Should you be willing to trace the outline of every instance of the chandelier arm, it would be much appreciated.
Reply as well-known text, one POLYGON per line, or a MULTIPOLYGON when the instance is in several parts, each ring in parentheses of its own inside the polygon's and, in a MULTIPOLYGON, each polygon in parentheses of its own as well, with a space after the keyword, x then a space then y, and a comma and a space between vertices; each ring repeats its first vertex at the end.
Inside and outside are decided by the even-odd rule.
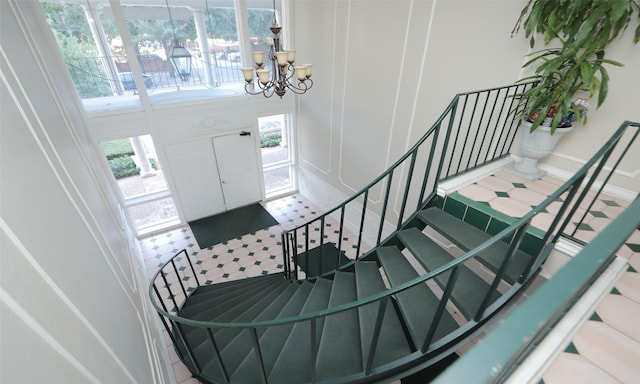
POLYGON ((255 91, 255 83, 251 82, 246 82, 244 88, 246 93, 252 95, 258 95, 263 93, 263 89, 259 87, 259 91, 255 91))
POLYGON ((313 86, 313 82, 310 77, 300 81, 297 77, 294 78, 295 71, 292 69, 293 65, 289 65, 289 76, 285 77, 283 82, 288 89, 297 90, 301 91, 300 93, 296 92, 296 93, 300 94, 305 92, 313 86), (299 85, 296 85, 296 81, 297 83, 299 85))
POLYGON ((313 83, 311 82, 309 86, 306 82, 306 81, 311 79, 307 79, 307 80, 298 83, 298 87, 292 83, 287 83, 287 88, 293 92, 297 94, 303 94, 312 87, 313 83), (303 87, 299 85, 303 85, 305 87, 303 87))

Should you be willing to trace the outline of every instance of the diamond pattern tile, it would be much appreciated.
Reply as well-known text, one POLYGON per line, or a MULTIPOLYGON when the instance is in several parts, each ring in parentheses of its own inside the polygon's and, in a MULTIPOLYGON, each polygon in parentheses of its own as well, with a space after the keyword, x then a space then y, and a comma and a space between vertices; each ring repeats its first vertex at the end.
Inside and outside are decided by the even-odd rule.
MULTIPOLYGON (((640 242, 640 230, 636 230, 616 254, 629 260, 629 268, 620 277, 615 285, 581 327, 562 353, 556 357, 544 373, 539 382, 547 384, 581 383, 636 383, 640 374, 639 358, 640 354, 640 328, 636 325, 640 314, 640 242)), ((541 202, 561 185, 564 181, 548 175, 538 180, 528 181, 504 172, 498 172, 458 191, 462 195, 483 205, 487 205, 497 211, 512 217, 519 217, 541 202), (493 191, 496 197, 489 200, 491 194, 486 190, 493 191)), ((576 230, 573 236, 588 243, 613 220, 630 202, 602 194, 589 206, 590 200, 578 208, 567 228, 568 232, 576 230)), ((532 219, 532 226, 545 230, 557 216, 562 204, 567 197, 566 192, 532 219)), ((594 197, 591 191, 588 196, 594 197)))
MULTIPOLYGON (((188 226, 141 239, 140 243, 149 276, 153 275, 161 265, 179 251, 185 249, 199 269, 198 279, 203 284, 214 284, 222 281, 262 275, 282 270, 280 233, 305 223, 317 216, 321 212, 299 194, 264 203, 265 208, 279 221, 280 225, 201 250, 193 241, 193 235, 188 226)), ((563 181, 548 175, 539 180, 530 181, 502 172, 498 172, 460 190, 460 194, 481 204, 513 217, 518 217, 528 212, 531 206, 537 204, 556 189, 563 181)), ((629 240, 618 253, 629 260, 631 266, 608 296, 619 296, 604 301, 601 307, 597 308, 587 323, 603 324, 602 332, 633 336, 631 344, 621 340, 624 351, 640 356, 638 335, 635 324, 626 322, 620 306, 631 310, 631 306, 640 304, 640 248, 640 229, 629 240)), ((612 364, 606 357, 591 350, 592 342, 588 336, 577 336, 577 344, 571 343, 546 372, 543 378, 544 384, 565 382, 565 378, 584 378, 585 382, 618 382, 626 377, 617 377, 608 365, 612 364), (597 365, 580 353, 587 348, 592 360, 604 359, 597 365), (577 374, 575 369, 581 369, 581 374, 577 374)), ((579 209, 572 221, 577 222, 588 207, 589 213, 578 229, 576 237, 588 242, 627 206, 628 202, 604 195, 591 206, 579 209)), ((532 219, 532 226, 545 230, 558 213, 560 207, 567 195, 563 195, 532 219)), ((343 248, 347 250, 347 257, 353 257, 357 248, 357 237, 343 232, 343 248)), ((337 238, 334 222, 327 220, 324 230, 325 238, 337 238)), ((315 226, 309 229, 317 237, 309 242, 316 245, 319 241, 320 226, 315 226)), ((362 243, 360 253, 371 247, 362 243)), ((481 226, 485 221, 480 216, 476 219, 481 226)), ((181 261, 178 268, 185 268, 187 262, 181 261)), ((576 227, 571 223, 567 229, 571 230, 576 227)), ((607 347, 607 354, 615 353, 607 347)), ((450 199, 449 205, 457 202, 450 199)), ((631 371, 635 374, 637 370, 632 367, 631 371)))
MULTIPOLYGON (((202 250, 192 241, 193 235, 188 225, 174 230, 140 239, 140 243, 149 277, 153 275, 163 263, 185 248, 192 260, 198 267, 205 280, 215 284, 223 279, 244 278, 282 271, 283 267, 281 257, 281 233, 285 230, 292 229, 297 226, 306 223, 319 215, 320 210, 299 194, 264 203, 265 207, 281 224, 212 246, 202 250), (209 260, 216 262, 209 264, 209 260)), ((347 232, 343 232, 342 237, 343 247, 355 255, 357 237, 347 232)), ((328 218, 325 223, 325 238, 330 239, 329 233, 335 237, 340 232, 336 229, 337 223, 328 218)), ((361 244, 361 252, 368 249, 369 245, 361 244)), ((189 265, 185 263, 177 268, 183 270, 189 265)), ((314 239, 310 243, 317 244, 319 239, 314 239)), ((319 233, 321 228, 317 227, 313 229, 319 233)))

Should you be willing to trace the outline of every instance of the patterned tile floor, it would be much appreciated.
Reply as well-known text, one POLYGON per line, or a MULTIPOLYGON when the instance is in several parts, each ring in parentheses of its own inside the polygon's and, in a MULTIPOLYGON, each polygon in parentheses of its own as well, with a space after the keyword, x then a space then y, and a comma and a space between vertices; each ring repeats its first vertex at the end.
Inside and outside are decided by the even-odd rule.
POLYGON ((586 384, 619 383, 640 384, 640 328, 637 323, 640 316, 640 237, 637 231, 623 248, 627 248, 632 252, 628 260, 628 267, 615 284, 613 289, 603 298, 587 321, 583 323, 571 342, 544 373, 541 382, 547 384, 582 383, 586 384))
MULTIPOLYGON (((522 216, 531 210, 531 208, 539 204, 565 182, 555 177, 547 175, 540 179, 531 181, 523 179, 503 171, 499 171, 474 183, 461 188, 456 192, 463 196, 481 203, 509 216, 517 218, 522 216)), ((590 207, 580 207, 573 218, 585 216, 585 221, 577 228, 572 222, 568 225, 567 232, 575 231, 575 238, 588 242, 614 218, 628 206, 630 202, 604 194, 590 207)), ((561 205, 561 201, 554 201, 532 219, 532 226, 545 231, 556 216, 561 205)), ((594 196, 590 192, 587 196, 594 196)))
MULTIPOLYGON (((619 280, 614 291, 605 299, 588 322, 583 327, 565 353, 561 354, 543 378, 544 383, 606 383, 611 382, 640 383, 640 336, 633 320, 640 319, 640 231, 636 231, 625 246, 619 251, 619 255, 629 260, 630 268, 619 280), (575 374, 577 368, 586 378, 583 382, 574 375, 567 379, 569 372, 575 374)), ((280 224, 206 249, 200 249, 188 226, 140 239, 148 274, 152 276, 164 262, 183 249, 196 258, 206 272, 204 278, 214 281, 239 279, 282 270, 280 235, 283 231, 305 223, 321 214, 320 210, 308 202, 303 196, 298 194, 265 203, 265 207, 280 224)), ((512 217, 520 217, 558 187, 563 181, 548 175, 539 180, 527 181, 503 172, 498 172, 456 191, 462 196, 479 202, 512 217)), ((576 232, 576 237, 588 242, 629 203, 621 199, 605 196, 588 210, 584 224, 576 232)), ((193 384, 198 383, 179 360, 172 347, 170 339, 166 337, 178 384, 193 384)), ((549 225, 560 204, 555 203, 535 217, 533 225, 542 230, 549 225)), ((345 233, 345 242, 354 241, 356 237, 345 233)), ((332 226, 330 219, 326 225, 332 226)))
MULTIPOLYGON (((640 328, 637 323, 640 318, 640 230, 636 230, 616 254, 628 260, 628 268, 618 280, 610 293, 606 294, 589 319, 582 324, 565 351, 556 358, 542 376, 541 383, 548 384, 585 383, 621 383, 636 384, 640 383, 640 328)), ((541 202, 564 181, 548 175, 533 181, 524 180, 505 172, 498 172, 472 184, 459 189, 457 193, 467 198, 487 205, 496 210, 512 217, 520 217, 541 202)), ((630 203, 626 201, 603 194, 588 210, 583 224, 577 228, 572 223, 569 229, 576 229, 575 237, 586 242, 591 240, 630 203)), ((540 229, 548 228, 560 204, 554 202, 545 210, 532 219, 532 225, 540 229)), ((586 208, 577 210, 580 217, 586 213, 586 208)))
MULTIPOLYGON (((263 203, 263 207, 281 224, 204 249, 200 249, 195 238, 188 225, 173 230, 144 237, 140 242, 149 278, 168 260, 183 249, 194 258, 204 272, 203 279, 217 282, 252 277, 283 270, 282 259, 281 233, 306 223, 321 214, 321 211, 299 194, 263 203)), ((194 384, 198 382, 180 361, 172 346, 169 337, 165 336, 178 384, 194 384)), ((354 248, 357 238, 348 233, 343 233, 343 240, 347 246, 354 248)), ((325 227, 329 228, 337 223, 330 218, 325 221, 325 227)))

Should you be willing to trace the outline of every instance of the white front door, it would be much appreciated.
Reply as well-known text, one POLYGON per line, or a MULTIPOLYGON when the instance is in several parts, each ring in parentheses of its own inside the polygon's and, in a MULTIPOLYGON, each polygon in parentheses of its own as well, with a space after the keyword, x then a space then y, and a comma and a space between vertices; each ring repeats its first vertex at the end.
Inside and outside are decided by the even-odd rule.
POLYGON ((165 153, 169 164, 184 217, 187 222, 226 211, 225 200, 220 183, 215 157, 208 140, 200 140, 174 144, 165 146, 165 153))
POLYGON ((262 195, 260 167, 257 157, 257 148, 255 135, 248 131, 241 132, 212 138, 220 182, 227 210, 247 205, 261 200, 262 195))

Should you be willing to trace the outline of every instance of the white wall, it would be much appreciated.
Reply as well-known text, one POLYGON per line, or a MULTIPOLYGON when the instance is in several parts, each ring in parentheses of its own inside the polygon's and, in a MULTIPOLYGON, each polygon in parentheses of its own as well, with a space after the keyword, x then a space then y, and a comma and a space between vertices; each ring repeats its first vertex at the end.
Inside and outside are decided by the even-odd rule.
MULTIPOLYGON (((146 303, 146 283, 132 231, 122 218, 118 198, 92 136, 100 140, 152 133, 159 145, 195 137, 203 138, 266 114, 289 112, 292 100, 245 98, 229 110, 229 101, 181 105, 89 118, 85 117, 48 29, 39 16, 36 1, 4 1, 0 1, 2 22, 0 65, 2 72, 0 158, 0 245, 1 255, 0 382, 53 382, 158 383, 171 381, 170 364, 161 365, 163 342, 153 325, 157 322, 146 303), (218 123, 222 116, 232 116, 230 125, 218 123)), ((516 80, 528 45, 523 37, 510 38, 510 32, 524 1, 297 0, 294 5, 295 39, 299 57, 314 64, 314 89, 298 99, 299 152, 304 188, 329 205, 335 196, 346 197, 379 174, 425 131, 457 92, 509 84, 516 80)), ((624 68, 613 68, 608 103, 599 110, 589 112, 590 124, 573 132, 546 161, 550 165, 569 170, 583 162, 623 119, 640 120, 636 90, 640 80, 640 55, 627 38, 615 43, 610 56, 627 64, 624 68)), ((632 152, 614 181, 625 189, 639 190, 639 152, 632 152)))
MULTIPOLYGON (((526 1, 484 0, 372 0, 297 0, 294 4, 296 55, 314 64, 314 89, 299 98, 297 122, 299 133, 299 165, 304 169, 301 187, 306 193, 318 195, 316 200, 323 201, 332 188, 350 196, 388 167, 430 127, 456 93, 512 84, 520 77, 521 66, 529 49, 527 39, 522 35, 511 36, 511 31, 526 1), (332 187, 318 191, 319 179, 332 187)), ((554 155, 544 160, 552 166, 572 171, 593 155, 600 144, 626 119, 640 121, 637 92, 640 76, 639 46, 631 46, 629 35, 617 43, 611 50, 611 58, 627 63, 625 67, 612 69, 609 99, 600 110, 590 112, 588 126, 577 129, 564 139, 554 155)), ((614 183, 625 189, 640 190, 640 153, 635 152, 622 164, 614 183)), ((518 154, 517 140, 513 151, 518 154)))
POLYGON ((93 168, 99 158, 89 134, 79 101, 59 58, 48 48, 54 43, 39 13, 39 4, 34 1, 1 1, 2 26, 0 47, 2 116, 0 143, 0 247, 1 251, 0 288, 1 317, 0 322, 0 382, 7 383, 161 383, 173 381, 170 364, 158 364, 168 357, 157 352, 164 341, 156 326, 157 316, 149 310, 146 278, 136 241, 122 216, 116 195, 101 167, 93 168))

